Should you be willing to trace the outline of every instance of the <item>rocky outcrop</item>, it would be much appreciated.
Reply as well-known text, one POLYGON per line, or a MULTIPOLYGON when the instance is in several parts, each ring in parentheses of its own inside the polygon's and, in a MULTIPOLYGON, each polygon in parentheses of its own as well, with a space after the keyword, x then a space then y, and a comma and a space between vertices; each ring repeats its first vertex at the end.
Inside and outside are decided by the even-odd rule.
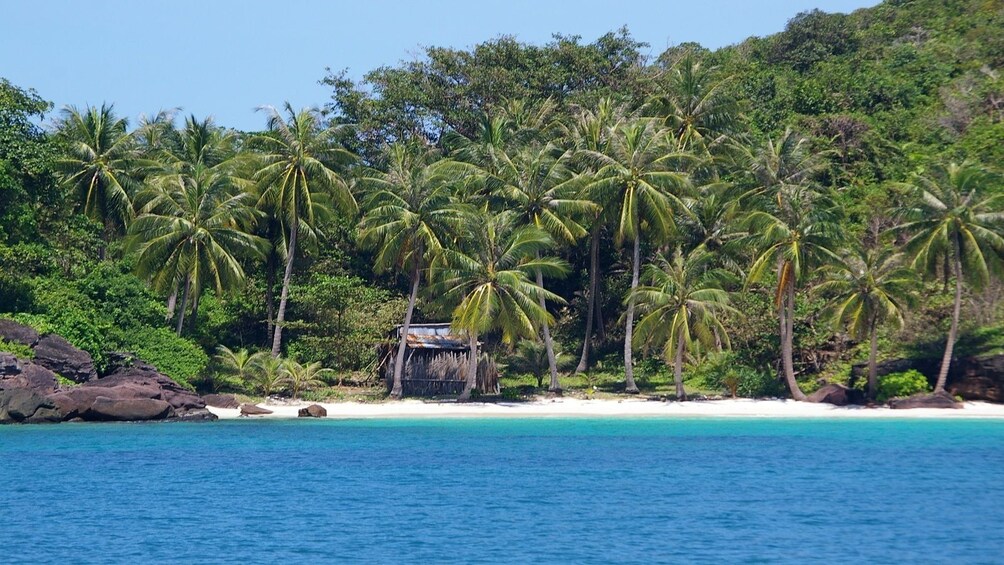
POLYGON ((931 408, 948 409, 959 409, 963 408, 963 404, 959 402, 949 393, 943 392, 942 393, 924 394, 920 394, 902 398, 895 398, 889 401, 890 408, 895 409, 931 408))
POLYGON ((298 413, 298 417, 304 417, 323 418, 327 416, 326 408, 317 404, 312 404, 312 405, 299 409, 298 413))
POLYGON ((24 388, 13 388, 0 391, 0 423, 35 423, 58 422, 62 421, 62 414, 50 399, 32 390, 24 388))
POLYGON ((18 323, 8 319, 0 319, 0 339, 10 342, 16 343, 30 347, 34 347, 38 342, 40 337, 37 331, 32 327, 18 323))
POLYGON ((810 402, 821 403, 827 403, 839 406, 844 406, 852 404, 863 404, 865 399, 863 392, 838 384, 832 383, 823 386, 807 397, 810 402))
POLYGON ((202 399, 208 407, 209 406, 220 408, 234 409, 239 408, 240 403, 234 394, 208 394, 202 396, 202 399))
MULTIPOLYGON (((974 400, 1004 403, 1004 354, 954 359, 951 365, 945 388, 953 396, 957 395, 966 400, 974 400)), ((936 381, 941 362, 941 358, 920 358, 918 359, 895 359, 882 362, 877 365, 877 373, 880 377, 889 374, 914 369, 925 375, 933 388, 936 381)), ((851 385, 857 378, 867 378, 867 367, 863 365, 856 365, 852 368, 851 385)))
POLYGON ((62 337, 55 334, 48 334, 39 339, 34 348, 35 357, 34 363, 42 366, 66 378, 78 383, 83 383, 97 378, 97 374, 93 360, 88 353, 75 347, 62 337))
POLYGON ((266 415, 274 413, 273 411, 248 403, 240 404, 240 416, 250 416, 266 415))

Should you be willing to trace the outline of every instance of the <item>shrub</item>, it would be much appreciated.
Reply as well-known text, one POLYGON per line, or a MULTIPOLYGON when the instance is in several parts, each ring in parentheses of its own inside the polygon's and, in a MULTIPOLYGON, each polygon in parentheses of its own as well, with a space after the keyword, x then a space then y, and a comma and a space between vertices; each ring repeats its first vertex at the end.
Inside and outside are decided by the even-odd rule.
POLYGON ((178 336, 168 328, 159 328, 142 327, 132 329, 120 337, 122 348, 135 354, 140 358, 152 364, 160 371, 183 386, 191 388, 198 377, 202 375, 208 363, 208 356, 200 347, 188 340, 178 336))
POLYGON ((0 352, 5 352, 11 354, 20 359, 34 359, 34 352, 32 348, 23 344, 0 339, 0 352))
POLYGON ((706 388, 722 390, 726 394, 749 398, 770 397, 783 395, 784 389, 774 372, 760 370, 737 363, 737 358, 734 352, 723 352, 710 355, 693 373, 706 388))
POLYGON ((918 371, 912 369, 904 372, 892 373, 880 377, 877 386, 876 400, 881 403, 886 402, 889 398, 910 396, 914 394, 930 391, 928 378, 918 371))

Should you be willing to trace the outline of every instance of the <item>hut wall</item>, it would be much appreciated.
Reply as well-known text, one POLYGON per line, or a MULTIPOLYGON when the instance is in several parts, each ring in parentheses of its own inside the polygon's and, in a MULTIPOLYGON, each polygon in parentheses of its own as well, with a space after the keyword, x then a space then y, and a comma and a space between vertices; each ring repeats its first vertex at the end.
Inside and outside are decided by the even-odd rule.
MULTIPOLYGON (((407 396, 461 395, 465 385, 469 355, 467 351, 410 348, 406 353, 404 372, 402 376, 402 393, 407 396)), ((480 355, 476 387, 480 392, 488 394, 498 394, 500 390, 497 367, 487 355, 480 355)), ((396 347, 385 347, 380 356, 385 360, 383 364, 383 374, 388 390, 392 389, 396 347)))

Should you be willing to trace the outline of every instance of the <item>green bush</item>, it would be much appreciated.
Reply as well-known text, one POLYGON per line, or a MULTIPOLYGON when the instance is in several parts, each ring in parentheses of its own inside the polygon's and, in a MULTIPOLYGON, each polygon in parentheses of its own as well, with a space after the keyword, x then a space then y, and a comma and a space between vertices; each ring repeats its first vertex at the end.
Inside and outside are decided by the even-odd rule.
POLYGON ((9 353, 21 359, 34 359, 34 352, 31 347, 24 345, 20 343, 12 342, 0 339, 0 352, 4 352, 9 353))
POLYGON ((188 340, 178 336, 168 328, 138 327, 121 336, 121 348, 134 354, 153 365, 160 371, 183 386, 192 388, 194 383, 205 371, 209 360, 207 355, 200 347, 188 340))
POLYGON ((734 394, 739 397, 754 398, 783 396, 785 391, 778 378, 773 372, 760 370, 744 365, 738 364, 736 354, 732 352, 724 352, 711 355, 693 371, 695 378, 708 389, 717 389, 728 395, 734 394))
POLYGON ((876 400, 881 403, 886 402, 890 398, 910 396, 914 394, 930 391, 928 379, 923 374, 916 370, 912 369, 904 372, 894 373, 888 374, 879 378, 877 386, 876 400))

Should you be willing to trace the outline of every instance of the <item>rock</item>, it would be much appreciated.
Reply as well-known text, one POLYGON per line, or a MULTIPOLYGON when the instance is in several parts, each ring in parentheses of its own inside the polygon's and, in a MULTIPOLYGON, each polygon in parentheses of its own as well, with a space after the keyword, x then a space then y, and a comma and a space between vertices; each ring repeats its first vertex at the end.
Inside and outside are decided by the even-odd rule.
MULTIPOLYGON (((991 356, 969 357, 954 359, 950 367, 945 389, 953 395, 957 395, 966 400, 976 400, 1003 403, 1004 399, 1004 355, 989 355, 991 356)), ((916 359, 894 359, 878 363, 877 370, 879 377, 892 373, 915 369, 926 376, 931 386, 935 385, 941 362, 941 358, 920 358, 916 359)), ((867 365, 861 364, 852 367, 851 386, 857 378, 867 378, 867 365)))
POLYGON ((59 335, 49 334, 39 339, 34 349, 35 355, 34 363, 38 364, 77 383, 82 383, 98 378, 91 356, 86 352, 75 347, 59 335))
POLYGON ((298 417, 304 417, 323 418, 327 416, 326 408, 317 404, 313 404, 307 407, 301 408, 298 412, 298 417))
POLYGON ((133 353, 127 352, 116 352, 107 353, 107 365, 106 374, 112 374, 123 369, 137 369, 145 371, 159 372, 156 367, 146 362, 133 353))
POLYGON ((27 362, 22 365, 19 373, 2 377, 0 377, 0 389, 24 388, 33 390, 44 396, 49 395, 55 392, 60 388, 55 374, 43 367, 27 362))
POLYGON ((145 368, 150 366, 145 363, 141 366, 135 366, 118 370, 110 375, 85 384, 86 387, 112 388, 126 387, 124 389, 143 390, 146 397, 167 401, 173 407, 180 417, 184 411, 205 409, 206 403, 196 394, 178 384, 168 377, 154 370, 145 368))
POLYGON ((208 394, 201 397, 204 403, 208 406, 220 408, 234 409, 239 408, 240 404, 235 395, 231 394, 208 394))
POLYGON ((0 352, 0 379, 1 379, 7 376, 15 376, 21 373, 22 368, 20 360, 10 353, 0 352))
POLYGON ((91 405, 82 415, 85 420, 94 421, 136 421, 164 419, 174 415, 173 407, 166 401, 147 398, 118 399, 102 396, 98 396, 91 405))
POLYGON ((28 423, 51 422, 58 422, 62 420, 62 414, 51 400, 33 390, 22 387, 0 391, 0 423, 23 422, 28 423))
POLYGON ((35 329, 29 326, 21 324, 9 319, 4 319, 0 318, 0 339, 10 342, 16 343, 30 347, 34 347, 39 342, 39 334, 35 329))
POLYGON ((923 394, 914 395, 909 397, 892 399, 889 403, 891 408, 896 409, 931 408, 948 409, 959 409, 963 408, 963 404, 959 402, 950 394, 946 392, 941 393, 923 394))
POLYGON ((272 414, 273 411, 248 403, 244 403, 239 406, 241 416, 251 416, 272 414))
POLYGON ((845 406, 851 404, 863 404, 865 399, 862 392, 836 383, 832 383, 823 386, 807 397, 810 402, 821 403, 827 403, 839 406, 845 406))
POLYGON ((209 410, 204 408, 205 409, 188 410, 181 414, 177 414, 171 419, 177 421, 213 421, 219 418, 209 410))

